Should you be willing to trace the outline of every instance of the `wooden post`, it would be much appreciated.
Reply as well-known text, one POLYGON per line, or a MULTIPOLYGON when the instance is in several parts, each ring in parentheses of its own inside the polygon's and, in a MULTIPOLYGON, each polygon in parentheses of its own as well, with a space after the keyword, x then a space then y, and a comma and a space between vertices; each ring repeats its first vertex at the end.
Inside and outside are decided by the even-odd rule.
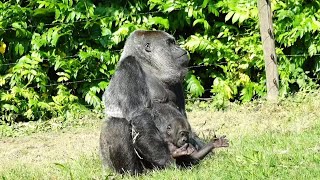
POLYGON ((260 30, 262 43, 263 47, 265 64, 266 75, 267 87, 267 99, 270 101, 277 101, 278 96, 279 92, 279 78, 277 66, 277 60, 275 50, 275 46, 273 30, 272 19, 271 4, 270 0, 258 0, 258 6, 260 25, 260 30))

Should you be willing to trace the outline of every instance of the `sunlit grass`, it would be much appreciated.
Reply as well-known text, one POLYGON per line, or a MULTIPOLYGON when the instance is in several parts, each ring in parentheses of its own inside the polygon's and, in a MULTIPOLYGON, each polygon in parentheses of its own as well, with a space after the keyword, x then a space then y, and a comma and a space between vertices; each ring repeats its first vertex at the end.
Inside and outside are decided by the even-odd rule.
MULTIPOLYGON (((304 93, 282 100, 277 104, 272 104, 261 101, 257 101, 242 105, 232 104, 224 111, 217 111, 207 106, 203 109, 193 105, 193 111, 188 114, 189 119, 195 131, 205 138, 210 138, 215 132, 217 135, 226 134, 230 140, 230 147, 217 150, 215 154, 207 158, 199 164, 190 169, 179 169, 175 167, 171 167, 164 170, 156 170, 148 172, 138 177, 123 175, 118 175, 109 171, 105 173, 108 179, 320 179, 320 100, 320 96, 318 92, 308 94, 304 93)), ((101 164, 98 152, 96 147, 95 151, 85 153, 73 159, 68 158, 64 161, 45 161, 41 164, 23 163, 18 159, 11 165, 0 170, 0 178, 7 179, 102 179, 102 173, 101 164)), ((92 142, 90 146, 98 146, 92 142)), ((72 151, 79 151, 79 149, 73 149, 72 151)), ((98 132, 98 129, 94 128, 92 129, 98 132)))

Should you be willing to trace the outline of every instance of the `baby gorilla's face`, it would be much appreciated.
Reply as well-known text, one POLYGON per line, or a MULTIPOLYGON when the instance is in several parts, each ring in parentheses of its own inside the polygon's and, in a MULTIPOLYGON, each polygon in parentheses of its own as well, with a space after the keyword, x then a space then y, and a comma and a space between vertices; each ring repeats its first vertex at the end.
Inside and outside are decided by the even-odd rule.
POLYGON ((190 127, 188 123, 187 125, 184 120, 177 118, 172 122, 172 123, 168 125, 167 129, 167 133, 171 142, 176 146, 178 147, 182 147, 185 144, 189 142, 190 131, 190 127))
POLYGON ((176 143, 177 147, 180 147, 189 142, 189 133, 188 131, 180 130, 182 131, 178 132, 177 139, 176 138, 176 143))

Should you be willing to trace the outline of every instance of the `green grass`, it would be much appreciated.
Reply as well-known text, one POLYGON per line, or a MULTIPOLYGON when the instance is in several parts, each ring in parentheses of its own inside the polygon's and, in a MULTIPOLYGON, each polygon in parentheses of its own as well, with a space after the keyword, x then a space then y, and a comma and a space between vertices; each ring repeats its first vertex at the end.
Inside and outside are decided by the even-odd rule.
MULTIPOLYGON (((243 105, 233 104, 225 111, 215 111, 209 108, 203 109, 198 109, 193 106, 193 111, 188 114, 191 123, 195 130, 200 133, 203 137, 209 137, 213 130, 218 134, 226 134, 230 140, 230 147, 217 150, 215 154, 207 158, 199 164, 189 169, 179 169, 173 166, 163 170, 154 170, 146 173, 138 177, 134 177, 126 175, 118 175, 111 172, 106 172, 108 179, 227 179, 320 179, 320 100, 320 96, 318 92, 306 94, 302 93, 292 97, 282 100, 277 105, 257 101, 243 105)), ((71 159, 66 157, 58 160, 49 160, 39 163, 23 162, 18 159, 13 163, 8 160, 4 163, 11 164, 0 169, 0 178, 7 179, 102 179, 102 174, 101 165, 96 144, 90 144, 96 148, 71 159)), ((93 127, 92 131, 99 131, 99 129, 93 127)), ((69 151, 77 151, 80 149, 72 149, 69 151)), ((60 132, 62 137, 64 132, 60 132)), ((47 136, 52 136, 49 132, 47 136)), ((9 140, 5 138, 1 141, 9 140)), ((57 146, 57 154, 59 150, 57 146)))
POLYGON ((102 179, 102 172, 100 166, 100 160, 97 154, 88 155, 88 154, 76 159, 65 163, 58 163, 53 162, 48 164, 49 165, 41 166, 17 165, 0 172, 0 178, 5 179, 19 180, 19 179, 23 180, 28 179, 102 179))

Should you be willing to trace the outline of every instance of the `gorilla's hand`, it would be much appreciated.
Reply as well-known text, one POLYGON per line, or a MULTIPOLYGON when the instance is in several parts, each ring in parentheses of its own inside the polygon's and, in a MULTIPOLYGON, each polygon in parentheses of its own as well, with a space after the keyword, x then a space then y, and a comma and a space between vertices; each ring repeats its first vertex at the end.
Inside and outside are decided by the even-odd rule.
POLYGON ((189 153, 189 158, 194 159, 192 160, 198 161, 202 159, 214 149, 216 148, 223 147, 227 147, 229 146, 229 142, 227 138, 226 140, 226 136, 223 136, 219 137, 215 137, 208 143, 200 149, 198 150, 194 150, 190 155, 189 153))
POLYGON ((229 141, 226 137, 224 134, 223 136, 219 137, 215 137, 209 142, 212 143, 214 148, 227 147, 229 147, 229 141))
POLYGON ((169 143, 169 149, 171 154, 173 158, 177 158, 183 156, 188 156, 195 152, 197 150, 189 143, 184 144, 183 146, 179 148, 173 144, 171 143, 169 143))

